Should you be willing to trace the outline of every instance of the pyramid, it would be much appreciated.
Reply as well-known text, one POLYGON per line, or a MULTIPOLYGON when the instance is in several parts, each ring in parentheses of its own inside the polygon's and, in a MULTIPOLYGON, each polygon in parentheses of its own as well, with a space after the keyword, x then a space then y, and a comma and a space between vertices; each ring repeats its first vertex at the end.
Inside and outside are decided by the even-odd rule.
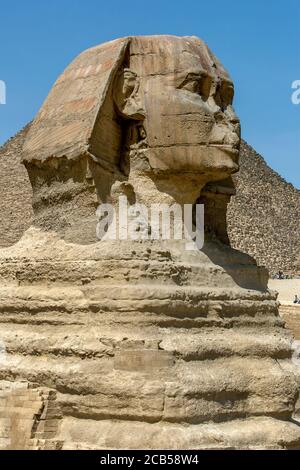
POLYGON ((244 141, 242 141, 240 159, 240 172, 234 177, 236 186, 236 195, 232 198, 228 208, 227 218, 229 235, 232 246, 254 257, 260 265, 266 266, 272 274, 281 270, 287 273, 295 274, 300 272, 300 264, 299 260, 300 244, 299 216, 300 212, 300 191, 291 184, 286 182, 281 176, 269 167, 263 157, 244 141))

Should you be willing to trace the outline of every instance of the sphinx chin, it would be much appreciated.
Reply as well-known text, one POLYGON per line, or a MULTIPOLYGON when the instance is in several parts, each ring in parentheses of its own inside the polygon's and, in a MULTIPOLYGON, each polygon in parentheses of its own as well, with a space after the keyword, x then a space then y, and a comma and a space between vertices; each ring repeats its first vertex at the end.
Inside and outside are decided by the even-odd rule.
POLYGON ((211 169, 215 169, 216 174, 218 171, 228 173, 228 177, 229 176, 239 171, 239 150, 236 149, 229 146, 223 145, 212 145, 210 149, 209 153, 211 157, 211 166, 210 164, 211 169))

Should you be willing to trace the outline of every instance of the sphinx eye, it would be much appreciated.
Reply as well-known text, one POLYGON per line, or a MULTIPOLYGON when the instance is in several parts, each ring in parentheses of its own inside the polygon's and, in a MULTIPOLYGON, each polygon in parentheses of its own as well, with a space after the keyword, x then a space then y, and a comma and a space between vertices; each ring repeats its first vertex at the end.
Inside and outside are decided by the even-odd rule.
POLYGON ((179 87, 179 88, 184 89, 193 93, 195 93, 199 95, 205 100, 209 97, 209 91, 211 83, 211 81, 209 77, 203 74, 204 75, 192 74, 188 74, 188 75, 183 82, 179 87))
POLYGON ((199 93, 200 89, 200 84, 201 78, 200 76, 196 76, 188 75, 180 86, 179 88, 184 89, 193 93, 199 93))

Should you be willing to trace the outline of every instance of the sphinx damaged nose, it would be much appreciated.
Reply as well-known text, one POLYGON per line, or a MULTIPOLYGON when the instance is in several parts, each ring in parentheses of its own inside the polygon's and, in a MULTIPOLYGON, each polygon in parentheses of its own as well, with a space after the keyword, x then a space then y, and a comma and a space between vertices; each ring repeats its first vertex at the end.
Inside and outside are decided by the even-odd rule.
POLYGON ((224 145, 229 146, 235 149, 238 149, 240 144, 240 122, 231 105, 227 107, 225 111, 218 107, 217 106, 213 114, 215 123, 213 127, 212 131, 210 135, 210 143, 214 145, 224 145))
POLYGON ((234 148, 238 148, 240 144, 240 138, 238 134, 234 132, 229 132, 225 134, 224 143, 224 144, 232 146, 234 148))

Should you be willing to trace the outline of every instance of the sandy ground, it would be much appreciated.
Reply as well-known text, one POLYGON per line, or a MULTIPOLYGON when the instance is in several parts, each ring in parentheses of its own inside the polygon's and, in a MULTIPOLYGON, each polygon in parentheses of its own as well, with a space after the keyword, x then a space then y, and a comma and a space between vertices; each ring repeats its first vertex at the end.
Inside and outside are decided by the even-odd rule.
POLYGON ((269 279, 269 285, 268 283, 269 288, 278 292, 279 294, 278 300, 283 303, 292 303, 296 294, 298 295, 298 298, 300 298, 300 279, 280 280, 269 279))

